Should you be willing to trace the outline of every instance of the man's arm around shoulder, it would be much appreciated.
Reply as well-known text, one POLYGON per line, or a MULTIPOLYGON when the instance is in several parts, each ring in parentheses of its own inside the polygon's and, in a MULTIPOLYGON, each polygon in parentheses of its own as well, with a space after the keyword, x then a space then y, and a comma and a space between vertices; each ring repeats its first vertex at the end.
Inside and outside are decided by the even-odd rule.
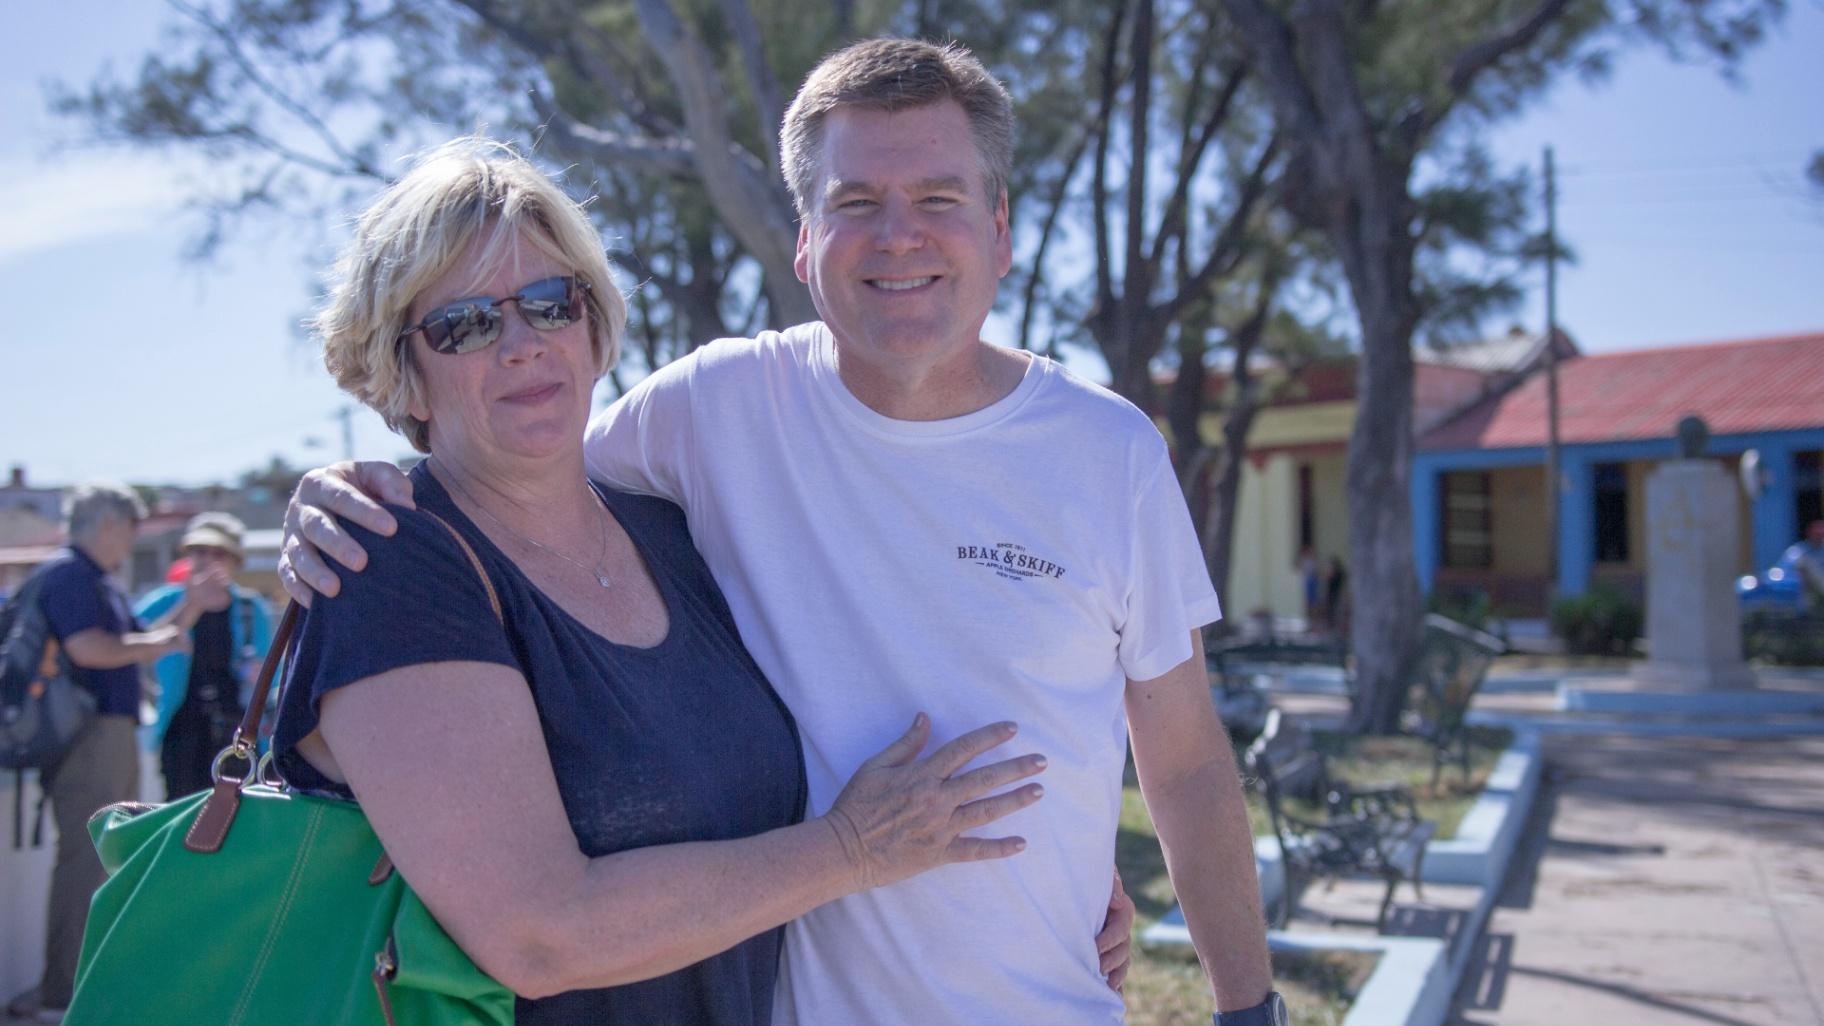
POLYGON ((1231 746, 1211 700, 1200 633, 1192 631, 1192 656, 1157 679, 1127 682, 1126 699, 1130 738, 1141 790, 1157 830, 1171 880, 1219 1011, 1233 1011, 1262 1002, 1271 986, 1264 917, 1242 789, 1231 746))

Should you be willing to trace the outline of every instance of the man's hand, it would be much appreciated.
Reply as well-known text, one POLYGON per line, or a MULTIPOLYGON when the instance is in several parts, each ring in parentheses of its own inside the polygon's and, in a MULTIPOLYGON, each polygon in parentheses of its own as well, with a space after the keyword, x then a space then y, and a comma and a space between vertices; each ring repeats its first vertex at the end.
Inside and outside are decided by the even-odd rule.
POLYGON ((1100 955, 1100 969, 1111 989, 1121 993, 1131 964, 1131 933, 1136 915, 1136 905, 1125 891, 1117 869, 1113 877, 1113 889, 1110 896, 1104 924, 1096 939, 1097 948, 1100 955))
POLYGON ((336 522, 340 516, 386 537, 398 529, 394 518, 378 503, 382 502, 415 508, 410 482, 396 466, 380 461, 342 462, 310 471, 301 480, 287 507, 278 571, 281 587, 307 609, 316 592, 332 597, 339 592, 339 579, 324 558, 325 554, 355 573, 365 568, 367 554, 336 522))
POLYGON ((168 625, 145 633, 141 636, 147 644, 160 650, 152 658, 156 659, 170 653, 187 651, 189 647, 188 632, 174 625, 168 625))
POLYGON ((189 630, 175 624, 168 624, 142 633, 125 635, 124 640, 136 646, 135 661, 142 663, 152 663, 170 654, 187 652, 191 649, 189 630))
POLYGON ((230 588, 231 576, 229 567, 218 563, 203 573, 192 573, 185 581, 184 602, 200 612, 217 612, 228 608, 231 596, 230 588))

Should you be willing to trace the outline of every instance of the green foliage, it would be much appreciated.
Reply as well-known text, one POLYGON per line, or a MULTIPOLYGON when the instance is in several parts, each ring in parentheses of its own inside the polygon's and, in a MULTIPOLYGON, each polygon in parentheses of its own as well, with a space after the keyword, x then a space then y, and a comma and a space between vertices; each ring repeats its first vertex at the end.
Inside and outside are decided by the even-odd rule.
POLYGON ((1439 147, 1420 167, 1414 198, 1418 226, 1413 288, 1421 316, 1416 333, 1421 340, 1440 347, 1478 337, 1490 316, 1511 310, 1524 296, 1517 282, 1531 259, 1534 236, 1531 232, 1533 179, 1527 168, 1500 170, 1479 143, 1439 147))
POLYGON ((1746 613, 1743 619, 1744 655, 1749 659, 1783 665, 1824 666, 1824 609, 1801 612, 1778 609, 1760 609, 1746 613))
POLYGON ((1441 615, 1476 630, 1487 630, 1493 602, 1488 592, 1483 588, 1467 587, 1434 590, 1427 599, 1427 611, 1441 615))
POLYGON ((1554 602, 1551 609, 1552 632, 1563 640, 1567 653, 1575 655, 1631 655, 1635 641, 1642 635, 1643 613, 1639 603, 1606 586, 1597 585, 1580 596, 1562 598, 1554 602))

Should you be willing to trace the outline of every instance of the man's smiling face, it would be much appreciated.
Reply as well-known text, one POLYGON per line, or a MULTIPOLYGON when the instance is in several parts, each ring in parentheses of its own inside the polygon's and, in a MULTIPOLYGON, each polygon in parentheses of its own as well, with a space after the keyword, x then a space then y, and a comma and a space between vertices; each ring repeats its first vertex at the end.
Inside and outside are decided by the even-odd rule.
POLYGON ((854 387, 853 374, 890 382, 916 382, 945 367, 971 360, 983 325, 1012 258, 1005 198, 988 196, 981 161, 966 113, 954 101, 945 102, 894 112, 839 106, 825 118, 819 171, 812 202, 799 235, 795 268, 835 338, 844 377, 854 387))

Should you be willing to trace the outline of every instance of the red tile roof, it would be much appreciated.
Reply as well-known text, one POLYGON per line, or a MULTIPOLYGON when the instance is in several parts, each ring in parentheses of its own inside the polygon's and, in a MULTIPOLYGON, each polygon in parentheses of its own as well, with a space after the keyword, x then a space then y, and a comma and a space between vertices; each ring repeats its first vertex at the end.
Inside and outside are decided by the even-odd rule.
MULTIPOLYGON (((1808 334, 1581 356, 1560 364, 1560 438, 1568 444, 1675 437, 1675 424, 1686 415, 1698 414, 1716 435, 1824 427, 1824 332, 1808 334)), ((1477 405, 1420 437, 1418 447, 1427 450, 1544 446, 1547 440, 1546 377, 1541 371, 1510 392, 1477 405)))

